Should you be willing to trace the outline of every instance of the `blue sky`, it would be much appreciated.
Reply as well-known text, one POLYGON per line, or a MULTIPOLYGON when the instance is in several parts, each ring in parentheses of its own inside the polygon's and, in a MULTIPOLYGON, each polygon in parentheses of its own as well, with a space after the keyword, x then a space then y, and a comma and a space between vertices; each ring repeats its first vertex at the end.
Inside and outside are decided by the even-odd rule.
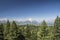
POLYGON ((57 15, 60 16, 60 1, 56 0, 55 1, 53 0, 44 0, 46 1, 42 0, 44 1, 40 0, 0 0, 0 18, 4 18, 13 19, 13 18, 19 20, 17 19, 21 19, 25 20, 30 18, 31 19, 36 20, 40 20, 44 19, 49 20, 47 19, 51 20, 49 19, 53 20, 55 18, 56 18, 57 15))

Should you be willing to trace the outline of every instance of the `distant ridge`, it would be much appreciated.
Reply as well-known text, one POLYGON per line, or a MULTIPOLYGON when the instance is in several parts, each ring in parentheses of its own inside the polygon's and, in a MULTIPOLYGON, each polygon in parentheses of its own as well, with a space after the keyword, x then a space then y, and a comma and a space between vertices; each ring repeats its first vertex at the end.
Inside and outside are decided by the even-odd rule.
MULTIPOLYGON (((25 24, 34 25, 38 26, 42 23, 35 20, 31 20, 33 21, 25 20, 27 21, 15 21, 17 25, 27 25, 25 24)), ((55 23, 52 22, 47 22, 47 25, 51 26, 55 23)), ((0 19, 0 23, 6 23, 7 20, 3 20, 1 21, 0 19)), ((10 22, 12 22, 11 20, 10 22)))

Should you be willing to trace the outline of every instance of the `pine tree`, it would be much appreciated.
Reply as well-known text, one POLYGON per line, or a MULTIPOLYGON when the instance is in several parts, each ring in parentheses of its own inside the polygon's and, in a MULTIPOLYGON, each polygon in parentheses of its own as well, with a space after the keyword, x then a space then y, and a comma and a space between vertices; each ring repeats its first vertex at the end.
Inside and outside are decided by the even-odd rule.
POLYGON ((14 40, 17 36, 17 25, 14 20, 11 25, 10 30, 11 38, 14 40))
POLYGON ((5 39, 8 39, 9 35, 10 28, 10 24, 9 20, 7 20, 6 25, 4 27, 4 35, 5 39))
POLYGON ((40 27, 41 32, 40 33, 40 35, 41 39, 45 40, 45 38, 48 34, 48 32, 47 27, 48 27, 45 21, 44 19, 40 27))
POLYGON ((60 18, 57 16, 56 20, 55 18, 54 27, 54 38, 57 40, 59 40, 60 38, 60 18))
POLYGON ((6 24, 7 34, 9 34, 10 24, 9 20, 8 19, 6 24))

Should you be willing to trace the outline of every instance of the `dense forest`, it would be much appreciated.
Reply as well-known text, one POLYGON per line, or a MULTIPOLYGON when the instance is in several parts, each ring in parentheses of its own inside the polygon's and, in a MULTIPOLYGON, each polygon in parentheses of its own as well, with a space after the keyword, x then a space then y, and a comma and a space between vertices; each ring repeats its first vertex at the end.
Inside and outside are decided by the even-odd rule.
POLYGON ((42 21, 41 25, 37 26, 33 25, 26 24, 28 25, 17 25, 15 21, 14 20, 11 24, 9 20, 7 20, 7 22, 3 24, 4 23, 0 23, 0 40, 60 40, 60 17, 57 16, 54 22, 54 25, 52 26, 48 26, 45 20, 42 21))

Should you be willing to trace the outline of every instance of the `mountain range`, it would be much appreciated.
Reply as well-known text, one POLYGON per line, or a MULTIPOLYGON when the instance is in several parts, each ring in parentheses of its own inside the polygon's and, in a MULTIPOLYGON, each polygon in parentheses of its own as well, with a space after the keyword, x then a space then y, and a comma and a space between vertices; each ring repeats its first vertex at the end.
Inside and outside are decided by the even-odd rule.
MULTIPOLYGON (((41 24, 43 22, 39 22, 35 20, 31 21, 27 20, 25 21, 15 21, 17 25, 26 25, 27 24, 32 25, 36 25, 37 26, 41 24)), ((47 25, 51 26, 52 24, 53 26, 53 22, 47 22, 47 25)), ((0 22, 1 23, 6 23, 7 20, 3 20, 1 21, 0 22)), ((10 22, 12 22, 11 20, 10 22)))

